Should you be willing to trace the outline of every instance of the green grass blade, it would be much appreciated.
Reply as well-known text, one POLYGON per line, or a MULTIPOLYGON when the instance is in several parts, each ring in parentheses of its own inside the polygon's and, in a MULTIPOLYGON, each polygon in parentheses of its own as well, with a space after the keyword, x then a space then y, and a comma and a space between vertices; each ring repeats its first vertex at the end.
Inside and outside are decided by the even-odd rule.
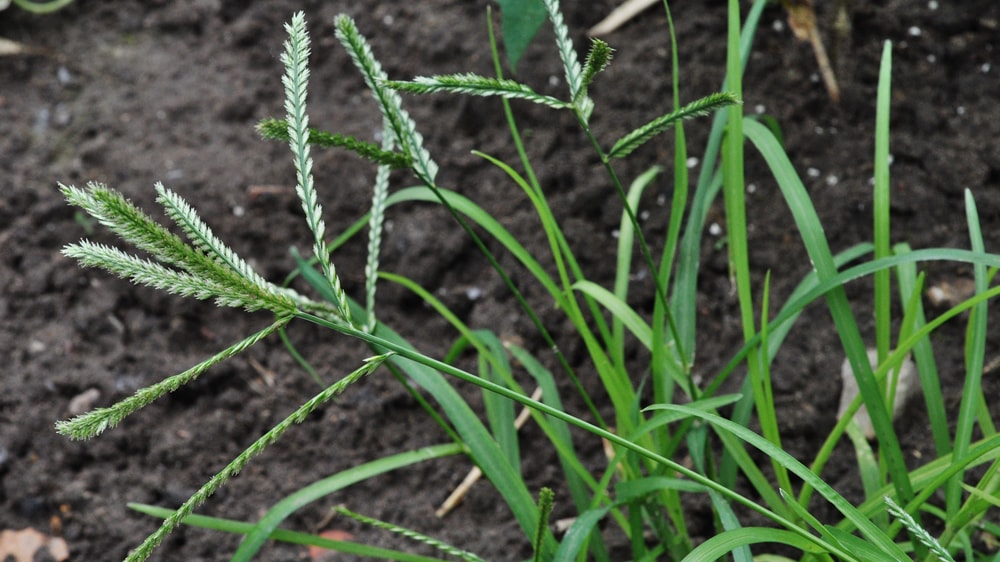
MULTIPOLYGON (((569 427, 564 421, 544 416, 533 411, 535 418, 555 447, 560 456, 571 492, 578 506, 582 508, 590 502, 591 498, 585 487, 596 493, 600 492, 596 482, 580 461, 580 457, 575 451, 569 427)), ((564 411, 553 374, 525 349, 515 345, 509 345, 508 350, 533 378, 542 390, 542 402, 557 410, 564 411)))
MULTIPOLYGON (((864 344, 843 287, 835 287, 826 296, 828 306, 849 361, 858 381, 859 390, 873 423, 880 446, 880 450, 886 461, 889 473, 902 498, 907 502, 914 496, 908 477, 905 461, 886 406, 874 377, 864 344)), ((804 187, 785 153, 769 130, 761 124, 751 121, 745 121, 743 130, 765 159, 775 177, 793 216, 814 267, 821 281, 837 275, 837 270, 818 216, 804 187)), ((883 263, 893 258, 886 258, 883 263)))
MULTIPOLYGON (((672 306, 662 299, 655 299, 652 322, 654 344, 651 360, 652 382, 655 403, 668 403, 673 401, 675 382, 685 386, 689 394, 695 395, 694 385, 689 372, 690 368, 672 306)), ((675 127, 673 191, 666 237, 659 264, 659 269, 656 273, 661 287, 670 287, 671 277, 675 264, 682 225, 685 219, 685 212, 688 205, 689 183, 687 163, 687 143, 684 131, 684 124, 681 120, 675 127)), ((664 0, 663 4, 667 19, 671 50, 671 76, 673 95, 673 107, 676 112, 680 108, 679 61, 676 32, 668 3, 664 0)), ((655 435, 661 449, 670 439, 669 432, 665 430, 655 435)), ((683 514, 671 511, 671 519, 683 521, 683 514)), ((675 496, 673 504, 679 508, 679 502, 675 496)), ((686 535, 681 527, 681 534, 686 535)))
POLYGON ((567 531, 551 562, 574 562, 582 552, 588 540, 596 530, 596 526, 605 515, 610 511, 611 507, 603 507, 587 511, 579 515, 567 531))
MULTIPOLYGON (((982 391, 981 383, 984 360, 988 310, 986 300, 975 306, 970 317, 966 343, 966 373, 955 433, 954 451, 956 457, 961 457, 968 451, 976 418, 976 411, 982 391)), ((965 197, 967 221, 972 250, 976 252, 984 252, 984 246, 978 213, 970 190, 965 190, 965 197)), ((961 486, 963 474, 959 473, 946 487, 946 507, 949 520, 957 513, 961 500, 961 486)), ((988 283, 986 267, 980 263, 973 266, 977 294, 985 292, 988 288, 988 283)))
POLYGON ((603 287, 590 281, 579 281, 573 284, 573 289, 585 294, 601 304, 610 312, 615 320, 622 323, 639 341, 647 350, 652 348, 651 328, 630 306, 610 291, 603 287))
MULTIPOLYGON (((855 422, 851 421, 847 424, 846 432, 854 449, 865 499, 873 497, 882 486, 883 480, 877 459, 867 439, 855 422)), ((872 518, 884 529, 888 524, 888 517, 883 513, 879 512, 872 518)))
POLYGON ((814 487, 818 492, 859 529, 863 536, 893 560, 910 562, 905 554, 880 530, 849 502, 828 484, 793 457, 768 441, 745 427, 714 414, 696 409, 678 405, 666 405, 665 409, 686 413, 709 423, 718 430, 720 436, 728 433, 777 460, 791 472, 814 487))
MULTIPOLYGON (((392 351, 397 354, 392 358, 402 366, 417 365, 420 369, 407 371, 411 376, 422 375, 418 370, 423 369, 446 374, 452 377, 499 394, 542 413, 563 421, 609 441, 620 448, 665 467, 718 492, 729 499, 764 516, 778 524, 811 540, 822 542, 785 517, 717 482, 633 441, 560 410, 553 408, 530 397, 482 379, 468 372, 419 353, 387 328, 384 333, 369 334, 348 325, 337 323, 313 314, 300 312, 296 317, 330 329, 337 332, 367 342, 376 350, 392 351)), ((478 461, 485 474, 497 468, 497 477, 506 477, 505 471, 513 470, 499 452, 494 442, 483 429, 479 436, 483 443, 467 439, 466 443, 469 448, 488 446, 492 448, 491 454, 478 461), (496 462, 497 466, 483 466, 485 461, 496 462)), ((522 526, 528 521, 535 523, 529 516, 519 510, 524 508, 520 495, 514 496, 512 492, 519 493, 523 488, 523 482, 516 480, 514 489, 502 488, 512 484, 504 479, 491 479, 502 495, 512 495, 508 502, 522 526)), ((529 497, 527 508, 529 512, 534 507, 529 497)), ((469 408, 463 401, 459 407, 469 408)), ((524 528, 527 534, 531 528, 524 528)), ((455 423, 461 432, 462 427, 455 423)), ((819 479, 811 474, 813 480, 819 479)))
MULTIPOLYGON (((874 166, 874 194, 873 203, 875 259, 891 256, 890 239, 889 133, 891 78, 891 42, 886 41, 883 49, 877 93, 874 166)), ((889 352, 891 337, 891 271, 885 270, 874 274, 875 289, 874 312, 876 328, 876 344, 879 364, 883 361, 889 352)))
MULTIPOLYGON (((633 223, 628 219, 627 213, 623 212, 620 220, 614 288, 614 294, 622 303, 627 302, 631 273, 633 248, 635 235, 633 223)), ((654 166, 639 176, 631 185, 628 192, 627 203, 634 213, 638 207, 640 198, 645 190, 652 182, 662 169, 658 166, 654 166)), ((612 323, 612 350, 611 354, 616 363, 624 366, 624 338, 622 320, 613 314, 612 323)))
MULTIPOLYGON (((472 459, 502 496, 526 534, 532 532, 536 524, 537 511, 534 501, 518 469, 510 465, 501 449, 463 397, 439 372, 415 361, 393 357, 391 361, 435 399, 462 439, 472 459)), ((378 338, 394 344, 396 348, 403 348, 415 353, 415 349, 393 331, 381 323, 375 331, 378 338)), ((555 541, 550 535, 546 542, 547 551, 555 552, 555 541)))
MULTIPOLYGON (((721 186, 721 173, 716 168, 717 158, 727 122, 728 112, 719 112, 714 118, 705 149, 702 153, 704 156, 681 245, 677 267, 676 282, 671 298, 671 304, 680 341, 677 345, 678 351, 687 354, 682 360, 682 364, 688 365, 693 362, 697 315, 695 310, 702 235, 707 214, 721 186)), ((761 14, 769 0, 756 0, 748 13, 740 38, 741 69, 745 70, 753 40, 761 14)), ((728 82, 723 82, 721 91, 729 91, 728 82)))
MULTIPOLYGON (((770 329, 769 324, 770 306, 770 271, 765 275, 765 279, 760 316, 760 350, 757 355, 758 363, 757 368, 749 370, 749 380, 753 390, 753 400, 763 435, 777 447, 781 448, 781 440, 771 381, 770 358, 768 351, 770 344, 770 329)), ((793 489, 786 470, 780 463, 772 462, 779 488, 791 492, 793 489)), ((744 419, 735 415, 733 419, 744 419)))
MULTIPOLYGON (((586 511, 592 503, 602 504, 610 501, 605 487, 599 486, 581 460, 575 448, 568 424, 563 421, 532 411, 533 417, 556 449, 563 472, 566 484, 578 512, 586 511)), ((560 411, 564 411, 553 374, 526 350, 515 345, 511 345, 507 348, 513 356, 535 380, 542 392, 542 402, 560 411)), ((599 533, 590 538, 591 549, 603 552, 603 541, 599 533)), ((623 521, 621 514, 613 511, 612 515, 618 520, 623 521)), ((599 557, 596 551, 593 556, 599 557)))
MULTIPOLYGON (((268 538, 273 540, 306 546, 314 546, 333 551, 378 559, 405 562, 443 562, 443 559, 419 555, 347 541, 329 539, 321 536, 277 528, 268 538)), ((254 528, 254 523, 194 514, 182 519, 183 525, 236 534, 246 534, 254 528)), ((139 503, 128 503, 129 508, 143 514, 164 519, 173 514, 175 510, 139 503)))
MULTIPOLYGON (((938 457, 948 454, 952 451, 950 430, 941 389, 941 384, 930 338, 921 341, 914 346, 913 351, 914 360, 916 364, 936 451, 938 457)), ((896 267, 900 294, 904 302, 909 302, 904 296, 915 294, 916 276, 916 266, 910 262, 896 267)), ((922 301, 918 297, 914 302, 914 330, 918 330, 926 324, 922 301)), ((894 248, 894 254, 904 254, 912 251, 907 244, 897 244, 894 248)))
MULTIPOLYGON (((516 258, 542 285, 553 298, 561 298, 562 293, 557 284, 533 256, 507 229, 488 213, 471 200, 463 195, 443 188, 438 188, 439 192, 456 211, 460 212, 482 228, 516 258)), ((387 207, 400 203, 419 201, 437 203, 439 198, 431 189, 424 187, 411 187, 399 191, 388 198, 387 207)))
MULTIPOLYGON (((826 551, 798 535, 788 531, 763 527, 744 527, 715 535, 690 552, 681 562, 704 562, 722 559, 725 555, 742 546, 763 543, 771 543, 787 545, 807 553, 822 553, 826 551)), ((845 560, 852 561, 857 559, 846 555, 845 560)))
MULTIPOLYGON (((521 466, 521 460, 518 434, 515 424, 516 413, 513 402, 496 394, 483 391, 483 397, 487 420, 492 433, 512 466, 517 467, 521 466)), ((512 370, 503 345, 493 332, 485 330, 473 331, 473 336, 479 341, 481 348, 487 349, 487 355, 480 354, 480 375, 497 384, 507 386, 507 381, 513 380, 512 370)))
POLYGON ((230 562, 247 562, 252 559, 267 539, 287 517, 299 509, 319 499, 359 482, 379 475, 424 461, 462 453, 465 448, 456 444, 445 444, 397 454, 356 466, 320 480, 298 490, 270 508, 246 536, 233 556, 230 562))
MULTIPOLYGON (((514 380, 502 351, 502 345, 495 335, 472 331, 438 299, 408 278, 384 272, 380 276, 410 290, 422 299, 462 334, 462 341, 475 347, 480 356, 500 375, 500 380, 487 378, 496 384, 503 386, 521 394, 525 394, 514 380), (483 340, 492 338, 495 344, 491 347, 483 340)), ((571 437, 565 423, 541 415, 533 411, 535 421, 553 444, 560 457, 571 493, 578 508, 582 510, 592 502, 591 492, 598 494, 596 498, 600 499, 603 495, 603 488, 599 487, 582 464, 573 448, 571 437)), ((513 412, 510 400, 494 393, 483 392, 486 403, 495 402, 496 411, 508 410, 509 421, 488 412, 488 417, 501 448, 505 451, 511 466, 519 466, 517 437, 513 427, 513 412)), ((536 379, 543 390, 543 402, 562 410, 557 388, 551 374, 523 349, 512 347, 511 351, 536 379)))

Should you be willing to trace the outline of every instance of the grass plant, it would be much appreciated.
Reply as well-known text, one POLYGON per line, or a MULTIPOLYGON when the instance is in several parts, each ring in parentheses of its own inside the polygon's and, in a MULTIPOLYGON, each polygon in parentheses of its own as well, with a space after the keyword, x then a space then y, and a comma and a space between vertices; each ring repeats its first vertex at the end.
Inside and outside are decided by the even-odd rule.
MULTIPOLYGON (((307 111, 309 39, 302 13, 291 18, 283 57, 286 118, 262 122, 261 134, 288 142, 295 163, 297 192, 312 236, 312 258, 296 257, 295 271, 316 291, 313 298, 264 279, 217 238, 189 204, 160 184, 158 201, 187 240, 158 224, 116 192, 102 185, 61 186, 66 199, 150 257, 144 258, 85 240, 68 246, 64 253, 88 265, 182 296, 215 300, 218 305, 273 312, 272 324, 190 369, 112 405, 57 424, 58 432, 76 439, 89 439, 118 424, 124 417, 297 320, 315 323, 369 347, 373 357, 298 408, 223 469, 177 511, 136 505, 139 511, 166 518, 161 527, 127 558, 143 561, 169 532, 182 522, 245 535, 232 561, 251 560, 269 537, 385 559, 426 560, 435 558, 290 533, 277 527, 298 508, 376 474, 449 455, 465 454, 502 496, 538 561, 614 560, 608 539, 623 536, 631 560, 788 560, 789 550, 810 561, 949 560, 960 551, 969 560, 992 559, 973 549, 973 533, 998 531, 984 516, 997 501, 1000 444, 981 387, 988 303, 1000 290, 989 286, 1000 257, 985 250, 972 192, 965 194, 971 250, 890 246, 888 157, 891 44, 885 43, 877 97, 873 241, 833 254, 808 193, 773 130, 744 116, 740 103, 743 71, 765 0, 756 0, 742 21, 738 0, 728 1, 727 71, 721 92, 683 104, 673 24, 666 1, 672 56, 673 102, 663 113, 611 143, 590 124, 597 105, 587 90, 611 61, 613 49, 597 39, 581 63, 556 0, 541 0, 552 28, 567 90, 560 97, 545 95, 503 74, 492 28, 488 31, 496 75, 453 74, 391 81, 351 18, 336 18, 336 33, 382 113, 382 145, 311 129, 307 111), (419 399, 450 442, 379 459, 320 480, 275 505, 255 524, 192 515, 193 511, 233 474, 319 405, 379 368, 385 368, 419 399), (440 204, 471 238, 537 329, 538 345, 505 343, 490 330, 468 325, 425 288, 401 275, 381 270, 379 258, 385 209, 410 204, 440 204), (403 94, 497 97, 519 158, 513 163, 477 151, 485 166, 494 166, 533 207, 549 250, 533 256, 507 227, 468 197, 437 183, 437 165, 403 105, 403 94), (585 273, 529 158, 510 99, 572 113, 607 178, 608 198, 621 206, 621 224, 612 285, 600 285, 585 273), (805 306, 824 300, 861 392, 814 459, 797 459, 781 448, 782 417, 776 406, 769 367, 805 306), (776 181, 813 266, 771 318, 770 274, 760 288, 751 282, 743 151, 758 151, 776 181), (728 251, 743 333, 724 368, 701 381, 693 375, 699 336, 694 301, 708 206, 721 195, 725 207, 728 251), (352 150, 378 165, 370 212, 338 236, 329 237, 312 171, 311 145, 352 150), (457 337, 447 358, 434 358, 415 348, 376 317, 378 282, 397 284, 418 296, 453 326, 457 337), (514 425, 516 404, 527 406, 561 464, 562 488, 578 517, 558 538, 550 529, 551 491, 541 491, 537 502, 520 469, 521 450, 514 425), (896 371, 908 353, 915 356, 937 453, 922 466, 908 466, 891 419, 896 371), (587 353, 586 365, 574 364, 559 352, 558 341, 491 250, 497 244, 517 260, 569 320, 587 353), (944 408, 934 358, 932 332, 969 310, 963 399, 957 414, 944 408), (930 321, 919 304, 924 279, 918 265, 932 259, 972 264, 977 294, 930 321), (672 198, 666 231, 653 242, 637 219, 639 197, 667 167, 672 167, 672 198), (823 469, 847 433, 861 468, 865 498, 848 501, 823 478, 823 469), (365 294, 355 300, 344 291, 333 257, 337 249, 368 227, 365 294), (865 277, 874 277, 877 365, 872 366, 844 285, 865 277), (626 186, 615 164, 673 128, 674 160, 654 166, 626 186), (702 168, 689 189, 685 119, 714 114, 702 168), (634 259, 654 273, 655 297, 652 310, 638 310, 627 304, 634 259), (715 528, 709 537, 691 534, 685 501, 690 495, 705 495, 712 504, 715 528), (606 466, 587 466, 576 452, 580 432, 611 444, 606 466), (851 418, 862 404, 869 410, 878 448, 858 437, 851 418), (485 423, 455 388, 459 381, 483 391, 485 423), (390 191, 389 169, 408 169, 417 185, 390 191), (718 389, 743 365, 748 371, 739 393, 722 395, 718 389), (589 395, 580 380, 591 369, 604 391, 589 395), (823 521, 814 513, 817 494, 838 515, 823 521), (896 279, 903 318, 892 318, 892 279, 896 279), (573 388, 586 409, 575 413, 563 405, 573 388), (477 372, 455 366, 463 352, 475 355, 477 372), (749 449, 763 451, 769 467, 756 462, 749 449), (640 360, 628 357, 626 345, 641 347, 640 360), (541 388, 541 399, 533 399, 525 383, 541 388), (762 434, 747 428, 755 417, 762 434)), ((412 531, 341 508, 341 512, 470 561, 479 557, 412 531)))

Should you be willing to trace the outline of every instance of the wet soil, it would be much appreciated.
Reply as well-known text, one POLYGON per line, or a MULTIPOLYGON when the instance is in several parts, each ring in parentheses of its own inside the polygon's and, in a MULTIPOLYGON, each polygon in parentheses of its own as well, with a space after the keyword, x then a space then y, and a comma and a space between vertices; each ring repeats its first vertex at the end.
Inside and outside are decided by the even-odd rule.
MULTIPOLYGON (((34 528, 65 537, 74 560, 119 560, 157 526, 153 520, 126 509, 127 501, 176 506, 242 449, 318 390, 277 340, 265 342, 88 443, 70 442, 54 433, 53 423, 84 407, 103 406, 196 363, 266 324, 269 318, 159 294, 77 266, 58 251, 85 236, 111 244, 111 236, 64 205, 55 183, 106 182, 152 212, 154 182, 161 181, 194 204, 219 235, 269 279, 281 280, 294 266, 287 249, 310 246, 292 186, 294 176, 286 147, 258 139, 252 128, 260 118, 282 115, 281 65, 282 25, 296 9, 306 11, 313 38, 311 124, 371 140, 381 119, 331 28, 334 15, 343 11, 355 17, 391 77, 473 70, 488 75, 492 69, 486 37, 486 2, 323 2, 187 0, 180 2, 79 2, 53 15, 38 18, 12 8, 0 14, 0 36, 44 50, 40 55, 0 57, 0 487, 0 529, 34 528)), ((882 43, 893 40, 892 183, 894 241, 920 247, 968 247, 962 190, 971 189, 978 204, 988 251, 1000 250, 1000 5, 993 1, 890 0, 853 5, 848 36, 835 36, 833 8, 821 5, 819 20, 841 81, 843 101, 833 105, 821 87, 811 49, 793 38, 780 8, 766 9, 745 78, 745 111, 773 116, 782 128, 788 151, 813 197, 835 252, 869 239, 875 91, 882 43)), ((367 461, 449 439, 395 380, 383 372, 370 377, 273 446, 202 508, 203 513, 253 521, 268 506, 312 481, 367 461)), ((413 547, 401 539, 328 516, 330 506, 340 504, 444 539, 492 560, 519 560, 530 553, 512 517, 486 482, 478 484, 454 514, 438 520, 433 511, 469 468, 466 459, 454 458, 419 465, 360 484, 299 511, 285 526, 302 531, 346 530, 367 543, 413 547)), ((415 205, 390 210, 383 268, 410 276, 451 305, 473 327, 490 328, 540 351, 539 338, 459 228, 436 207, 415 205)), ((509 160, 515 157, 496 101, 431 97, 405 100, 441 168, 440 183, 469 195, 510 227, 536 255, 548 255, 529 204, 503 174, 469 153, 474 148, 509 160)), ((521 103, 514 104, 542 181, 588 275, 607 282, 620 206, 570 116, 521 103)), ((808 461, 835 420, 842 353, 826 309, 820 302, 806 311, 775 363, 774 378, 786 448, 808 461)), ((654 9, 606 38, 617 50, 613 65, 594 87, 595 128, 605 143, 672 107, 666 18, 654 9)), ((788 212, 762 161, 748 148, 747 174, 752 267, 758 280, 771 271, 774 302, 780 303, 810 268, 788 212)), ((738 307, 728 279, 725 249, 707 241, 701 260, 697 373, 709 378, 740 346, 738 307)), ((683 102, 718 90, 724 68, 725 7, 682 2, 676 6, 683 102)), ((346 227, 365 211, 374 174, 370 165, 340 151, 315 151, 317 180, 331 233, 346 227)), ((456 334, 405 291, 385 285, 380 294, 380 317, 431 355, 442 356, 456 334)), ((327 381, 354 369, 366 353, 359 345, 312 326, 292 325, 290 336, 327 381)), ((160 560, 222 560, 233 552, 237 537, 182 528, 156 552, 160 560)), ((961 396, 963 322, 955 322, 938 332, 935 349, 947 404, 953 416, 961 396)), ((546 30, 520 65, 518 79, 558 94, 561 71, 546 30)), ((529 423, 522 466, 533 489, 558 483, 558 470, 529 423)), ((919 406, 899 423, 903 448, 912 467, 933 454, 919 406)), ((613 8, 604 1, 565 3, 566 19, 582 50, 585 30, 613 8)), ((360 239, 338 251, 336 260, 349 294, 361 294, 365 245, 360 239)), ((672 135, 635 153, 618 171, 628 181, 653 164, 671 164, 672 135)), ((845 447, 823 474, 843 494, 860 493, 853 456, 845 447)), ((643 202, 650 236, 663 235, 669 172, 643 202)), ((860 281, 848 288, 865 335, 872 336, 869 284, 860 281)), ((928 265, 928 284, 959 283, 972 275, 966 265, 928 265)), ((305 548, 272 543, 260 560, 308 560, 305 548)), ((688 125, 691 157, 701 159, 708 120, 688 125)), ((635 305, 648 313, 651 288, 636 282, 635 305)), ((522 277, 522 290, 545 310, 542 292, 522 277)), ((580 448, 597 464, 601 445, 584 438, 580 448)), ((986 377, 987 396, 996 396, 1000 387, 994 373, 986 377)), ((988 340, 988 357, 998 353, 996 329, 988 340)), ((724 225, 720 201, 710 219, 724 225)), ((543 314, 559 331, 559 314, 543 314)), ((583 355, 566 341, 571 361, 583 355)), ((570 515, 564 500, 556 515, 570 515)))

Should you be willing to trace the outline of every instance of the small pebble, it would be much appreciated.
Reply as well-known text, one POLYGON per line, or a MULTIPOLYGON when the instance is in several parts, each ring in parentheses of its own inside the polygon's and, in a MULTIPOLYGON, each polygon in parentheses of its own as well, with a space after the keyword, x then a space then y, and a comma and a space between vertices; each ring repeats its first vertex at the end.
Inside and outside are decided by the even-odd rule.
POLYGON ((57 78, 61 85, 66 85, 72 82, 73 77, 70 71, 64 66, 60 66, 57 70, 57 78))
MULTIPOLYGON (((920 391, 920 386, 915 365, 911 359, 907 358, 903 362, 899 371, 894 403, 892 411, 892 417, 894 422, 907 402, 920 391)), ((856 379, 848 360, 845 358, 841 368, 842 390, 837 416, 838 421, 859 392, 856 379)), ((870 418, 866 408, 862 406, 854 415, 854 420, 869 441, 875 438, 875 432, 870 418)), ((877 349, 868 349, 868 360, 873 368, 877 367, 877 349)), ((892 376, 891 370, 888 376, 892 376)))
POLYGON ((68 412, 71 416, 77 416, 93 409, 101 394, 99 390, 95 388, 91 388, 72 398, 69 403, 68 412))

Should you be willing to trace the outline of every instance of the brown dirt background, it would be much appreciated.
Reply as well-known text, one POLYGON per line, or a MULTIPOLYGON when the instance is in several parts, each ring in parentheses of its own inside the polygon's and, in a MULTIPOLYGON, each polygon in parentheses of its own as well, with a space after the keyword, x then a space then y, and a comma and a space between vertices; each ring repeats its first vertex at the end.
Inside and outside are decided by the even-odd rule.
MULTIPOLYGON (((75 560, 119 560, 157 525, 124 507, 129 501, 176 506, 226 462, 317 390, 276 340, 266 342, 89 443, 72 443, 53 433, 53 421, 67 417, 70 400, 91 388, 101 392, 93 406, 103 406, 195 363, 262 326, 268 318, 158 294, 79 267, 59 254, 60 247, 90 234, 57 193, 56 183, 106 182, 153 212, 153 183, 160 180, 194 204, 219 235, 270 279, 279 280, 293 267, 287 248, 310 245, 291 186, 294 177, 286 147, 257 139, 252 126, 261 118, 283 114, 279 64, 284 23, 296 9, 306 11, 313 40, 310 110, 313 125, 370 139, 381 121, 351 63, 332 35, 332 18, 343 11, 355 17, 391 77, 462 71, 490 73, 484 2, 324 2, 188 0, 173 2, 79 2, 56 14, 39 18, 12 8, 0 14, 0 36, 45 49, 45 55, 0 57, 0 529, 60 527, 75 560), (255 196, 255 186, 279 186, 274 194, 255 196)), ((949 2, 894 0, 853 4, 850 41, 832 43, 832 8, 823 2, 818 15, 845 92, 842 104, 832 105, 815 75, 810 48, 793 40, 780 7, 765 11, 745 81, 745 111, 772 114, 782 125, 790 155, 812 193, 834 251, 871 238, 870 212, 875 89, 882 41, 894 40, 892 135, 893 233, 914 247, 967 247, 962 189, 974 190, 989 251, 1000 249, 1000 44, 1000 6, 992 0, 949 2)), ((276 501, 309 482, 383 455, 448 439, 385 372, 371 377, 288 435, 208 502, 202 513, 252 520, 276 501)), ((432 512, 469 467, 463 458, 423 464, 362 484, 300 511, 285 526, 299 530, 346 529, 367 543, 413 547, 400 539, 344 521, 325 522, 329 506, 339 504, 437 536, 492 560, 518 560, 530 554, 515 523, 486 483, 479 484, 458 511, 441 521, 432 512)), ((471 324, 534 342, 537 336, 469 242, 438 208, 412 206, 391 210, 382 268, 411 276, 439 295, 471 324), (484 292, 475 302, 464 296, 470 286, 484 292)), ((405 101, 442 168, 440 182, 477 200, 544 256, 544 243, 528 204, 504 176, 469 153, 474 148, 508 159, 514 156, 495 100, 429 97, 405 101)), ((588 274, 604 282, 620 208, 571 117, 521 103, 515 106, 540 175, 588 274)), ((835 419, 842 354, 824 306, 809 307, 775 363, 774 374, 787 448, 809 460, 835 419)), ((606 39, 617 49, 615 61, 591 91, 599 107, 593 125, 605 143, 671 107, 665 15, 653 9, 606 39)), ((752 264, 758 276, 771 269, 777 305, 809 267, 784 204, 760 159, 749 156, 747 172, 752 264)), ((683 102, 717 90, 724 73, 725 3, 673 5, 679 35, 683 102)), ((738 310, 727 279, 725 252, 705 243, 699 298, 699 373, 709 377, 739 347, 738 310)), ((368 205, 372 166, 340 151, 315 151, 317 183, 333 233, 352 222, 368 205)), ((414 298, 386 285, 382 287, 380 317, 434 356, 443 354, 456 335, 414 298)), ((310 326, 295 324, 289 332, 328 380, 355 368, 365 349, 310 326)), ((221 560, 233 552, 238 538, 182 528, 157 551, 158 560, 221 560)), ((961 322, 939 332, 936 349, 948 407, 957 412, 963 371, 961 322)), ((561 73, 546 27, 516 75, 546 92, 561 73)), ((532 487, 558 484, 559 474, 534 428, 525 430, 524 470, 532 487)), ((903 446, 914 467, 931 453, 925 417, 917 408, 900 423, 903 446)), ((611 1, 564 2, 565 15, 582 52, 585 30, 611 10, 611 1)), ((618 171, 627 182, 654 163, 670 164, 672 136, 668 135, 635 153, 618 171)), ((335 256, 349 292, 357 296, 363 282, 364 243, 352 243, 335 256)), ((824 476, 847 495, 860 490, 851 453, 846 448, 824 476)), ((656 202, 669 186, 667 173, 644 201, 651 238, 663 231, 667 209, 656 202)), ((864 331, 871 333, 869 285, 861 281, 850 288, 864 331)), ((930 284, 970 278, 968 266, 928 265, 930 284)), ((260 560, 305 560, 303 547, 267 545, 260 560)), ((700 157, 709 122, 688 125, 691 156, 700 157)), ((649 287, 637 283, 635 304, 649 303, 649 287)), ((524 282, 523 289, 537 303, 545 303, 538 288, 524 282)), ((990 397, 1000 392, 995 373, 984 380, 990 397)), ((988 359, 998 353, 996 329, 990 330, 988 359)), ((599 455, 599 444, 583 440, 585 455, 599 455)), ((91 237, 109 244, 113 240, 98 227, 91 237)), ((570 515, 564 500, 555 515, 570 515)), ((722 220, 720 201, 712 217, 722 220)))

